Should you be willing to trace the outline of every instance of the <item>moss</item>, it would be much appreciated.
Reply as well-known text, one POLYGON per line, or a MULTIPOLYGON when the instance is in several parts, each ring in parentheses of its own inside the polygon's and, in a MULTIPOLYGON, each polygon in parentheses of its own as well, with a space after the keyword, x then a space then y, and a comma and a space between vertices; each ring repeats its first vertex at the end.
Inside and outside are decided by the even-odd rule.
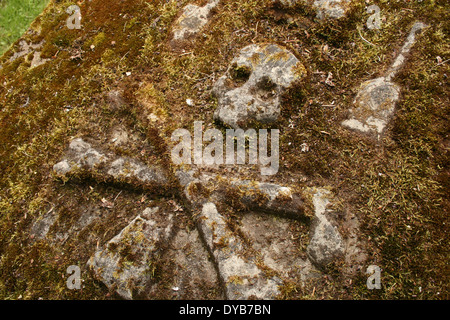
POLYGON ((231 67, 229 72, 231 77, 236 83, 241 84, 247 82, 250 76, 252 71, 249 67, 244 65, 240 66, 236 65, 238 64, 233 64, 231 67))
POLYGON ((137 98, 141 102, 145 109, 145 113, 150 122, 151 123, 160 121, 161 122, 165 122, 169 114, 166 108, 166 103, 161 93, 155 88, 153 84, 149 83, 141 88, 136 94, 137 98))
POLYGON ((90 48, 95 48, 100 46, 105 43, 106 39, 106 36, 104 32, 99 32, 98 34, 84 43, 84 49, 87 50, 90 48))
MULTIPOLYGON (((69 2, 52 2, 39 20, 40 35, 27 35, 27 42, 38 43, 45 40, 40 56, 50 59, 45 65, 29 70, 30 56, 9 61, 18 43, 1 58, 3 67, 0 71, 0 142, 2 146, 0 153, 0 212, 0 245, 2 254, 0 297, 16 298, 21 294, 27 298, 103 298, 106 290, 87 274, 83 292, 67 292, 62 276, 73 260, 86 261, 98 244, 103 245, 127 225, 125 218, 134 216, 149 202, 143 199, 142 189, 131 190, 87 180, 63 184, 52 179, 51 166, 59 160, 72 136, 87 136, 105 141, 111 127, 121 122, 143 134, 154 146, 155 159, 171 169, 167 148, 171 132, 181 127, 190 128, 194 120, 203 120, 209 126, 217 103, 209 92, 218 76, 224 74, 232 58, 249 43, 276 43, 286 47, 304 62, 308 75, 285 94, 281 118, 274 126, 281 128, 280 179, 294 179, 299 186, 334 185, 337 198, 342 199, 344 209, 357 213, 363 224, 361 238, 367 241, 369 259, 383 266, 383 291, 370 293, 365 286, 365 275, 359 275, 347 288, 336 288, 326 279, 315 289, 288 282, 283 289, 283 298, 408 298, 439 299, 448 296, 445 214, 448 204, 447 118, 449 105, 447 83, 448 63, 441 63, 449 54, 446 1, 379 3, 385 19, 381 31, 368 30, 363 26, 368 17, 362 1, 356 1, 347 18, 320 24, 311 7, 299 3, 293 9, 284 9, 269 2, 233 0, 222 2, 206 28, 181 50, 173 50, 169 43, 171 26, 179 13, 178 1, 143 1, 129 0, 112 2, 106 7, 100 0, 80 4, 83 15, 83 29, 70 31, 64 27, 67 16, 64 9, 69 2), (402 86, 402 98, 397 104, 397 112, 381 145, 342 128, 339 124, 346 116, 360 83, 381 75, 392 62, 395 51, 401 46, 412 22, 419 19, 431 25, 413 49, 406 66, 393 81, 402 86), (81 203, 92 206, 91 200, 118 194, 123 191, 113 210, 101 209, 105 217, 67 240, 63 247, 49 242, 59 227, 70 227, 77 217, 81 203), (61 218, 46 241, 29 242, 28 229, 35 217, 48 211, 49 202, 59 206, 61 218), (104 93, 119 87, 126 92, 127 110, 113 113, 104 108, 104 93), (150 125, 147 117, 141 117, 142 108, 161 119, 150 125), (333 75, 334 88, 324 83, 329 72, 333 75), (195 108, 185 105, 187 97, 196 100, 195 108), (304 142, 309 146, 309 152, 299 152, 304 142), (89 195, 89 187, 98 188, 97 195, 89 195), (80 249, 79 240, 87 244, 80 249), (80 51, 80 57, 71 60, 80 51)), ((238 200, 242 191, 230 189, 229 198, 235 208, 247 210, 238 200)), ((191 192, 209 197, 208 190, 195 190, 191 192)), ((335 265, 333 276, 345 266, 335 265)), ((136 148, 125 152, 140 154, 136 148)))
POLYGON ((273 90, 277 87, 275 83, 267 76, 263 76, 260 81, 257 85, 258 89, 262 90, 267 92, 267 91, 271 92, 273 90))
POLYGON ((199 183, 194 182, 189 184, 187 188, 187 192, 191 198, 196 199, 207 199, 211 196, 211 192, 208 187, 207 187, 200 183, 199 183))
POLYGON ((244 283, 244 279, 243 281, 242 277, 238 276, 231 276, 230 278, 229 276, 227 283, 237 285, 242 285, 244 283))

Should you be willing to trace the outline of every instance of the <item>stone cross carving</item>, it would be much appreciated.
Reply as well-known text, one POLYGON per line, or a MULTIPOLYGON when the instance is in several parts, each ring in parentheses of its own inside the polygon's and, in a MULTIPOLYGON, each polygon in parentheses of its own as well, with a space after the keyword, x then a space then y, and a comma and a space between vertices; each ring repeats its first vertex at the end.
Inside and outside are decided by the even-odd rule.
MULTIPOLYGON (((292 188, 269 183, 262 183, 202 174, 194 178, 193 171, 178 170, 176 175, 187 201, 179 201, 190 204, 184 211, 191 211, 208 252, 212 255, 218 271, 218 278, 222 284, 226 298, 235 299, 248 299, 254 297, 261 299, 273 299, 280 293, 279 287, 283 282, 283 275, 301 268, 300 277, 306 279, 319 275, 319 269, 344 253, 344 240, 336 228, 327 218, 327 205, 332 196, 327 190, 309 189, 302 194, 292 188), (216 207, 233 209, 236 203, 254 212, 267 212, 282 217, 286 217, 280 225, 289 225, 287 218, 298 220, 311 225, 312 238, 306 252, 308 259, 296 258, 295 265, 275 261, 276 252, 280 250, 290 250, 294 255, 297 250, 294 243, 285 238, 282 245, 268 248, 245 241, 230 226, 225 215, 216 207), (313 198, 314 213, 308 211, 308 195, 313 198), (268 264, 281 275, 275 276, 267 272, 268 264), (233 193, 232 200, 226 193, 233 193)), ((135 293, 142 293, 154 286, 148 274, 152 272, 150 266, 153 258, 158 255, 165 242, 170 241, 175 222, 173 214, 154 208, 148 208, 103 247, 98 249, 87 263, 97 277, 124 298, 131 299, 135 293)), ((118 157, 113 154, 102 151, 79 138, 72 141, 63 160, 54 165, 55 174, 68 180, 81 172, 101 181, 105 181, 135 184, 139 182, 145 191, 155 192, 155 185, 163 189, 168 188, 165 170, 157 166, 149 167, 137 160, 118 157)), ((254 221, 247 225, 248 232, 253 232, 254 221)), ((268 228, 276 227, 278 222, 271 222, 268 228)))

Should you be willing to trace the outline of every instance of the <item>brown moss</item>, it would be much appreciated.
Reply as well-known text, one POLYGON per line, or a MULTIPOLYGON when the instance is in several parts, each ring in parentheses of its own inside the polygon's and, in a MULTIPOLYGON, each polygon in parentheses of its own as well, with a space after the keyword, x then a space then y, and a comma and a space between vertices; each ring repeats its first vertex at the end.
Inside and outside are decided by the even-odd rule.
POLYGON ((242 66, 238 66, 237 64, 233 64, 230 69, 229 72, 231 77, 237 84, 241 84, 247 82, 249 78, 252 71, 249 67, 244 65, 242 66))
MULTIPOLYGON (((147 204, 140 190, 123 190, 125 196, 111 212, 104 208, 106 218, 67 240, 63 247, 44 241, 29 243, 27 229, 35 217, 49 210, 47 200, 57 205, 68 204, 61 212, 61 226, 70 226, 77 216, 80 201, 90 204, 84 197, 91 187, 100 189, 98 196, 106 197, 113 191, 117 195, 122 189, 85 180, 78 185, 54 182, 50 174, 52 165, 59 160, 72 136, 84 134, 103 140, 108 134, 110 127, 120 121, 142 133, 156 146, 153 150, 166 168, 171 168, 166 144, 173 130, 182 127, 189 128, 195 120, 203 120, 210 125, 216 102, 209 92, 216 78, 226 71, 228 64, 240 49, 251 43, 273 42, 288 47, 305 65, 309 76, 285 94, 281 121, 275 125, 282 129, 280 179, 290 179, 293 172, 305 178, 298 185, 333 185, 345 208, 358 213, 363 223, 361 238, 367 241, 369 259, 383 266, 385 291, 368 293, 363 275, 341 291, 326 280, 315 290, 287 283, 283 298, 317 298, 338 297, 363 298, 444 298, 449 295, 445 245, 448 241, 445 227, 448 202, 445 191, 448 184, 448 79, 448 63, 438 63, 437 56, 444 62, 449 53, 446 1, 379 4, 386 20, 381 31, 366 30, 363 25, 367 18, 364 1, 356 1, 347 18, 322 24, 317 21, 312 8, 299 3, 292 10, 270 5, 269 2, 232 0, 221 3, 205 30, 186 45, 184 53, 173 51, 168 43, 170 28, 179 11, 176 1, 155 1, 150 3, 128 0, 110 2, 107 7, 100 0, 81 3, 83 29, 66 30, 64 2, 51 4, 40 19, 41 35, 30 35, 27 40, 37 43, 45 40, 40 56, 50 59, 45 65, 29 70, 29 62, 23 56, 10 63, 11 51, 2 56, 0 96, 0 172, 0 210, 3 214, 0 220, 0 247, 3 252, 0 283, 0 297, 16 298, 21 294, 26 298, 103 298, 106 289, 87 275, 84 292, 66 291, 63 277, 67 265, 86 260, 99 244, 103 245, 126 225, 126 217, 130 218, 147 204), (403 87, 402 98, 397 105, 397 113, 382 146, 342 128, 339 124, 346 116, 359 84, 382 74, 401 45, 412 22, 419 19, 432 25, 414 48, 407 64, 394 81, 403 87), (141 82, 151 85, 154 95, 143 97, 154 112, 164 116, 159 125, 151 126, 141 117, 135 95, 141 82), (129 105, 124 112, 112 112, 102 108, 104 92, 122 85, 129 105), (330 71, 333 75, 334 88, 323 83, 330 71), (196 107, 190 107, 184 103, 188 97, 196 100, 196 107), (51 186, 48 194, 38 194, 44 186, 51 186), (310 152, 299 152, 303 143, 309 146, 310 152), (28 96, 31 103, 23 108, 28 96), (81 51, 80 58, 70 58, 81 51), (80 249, 79 240, 87 244, 80 249), (360 34, 372 44, 363 41, 360 34)), ((229 199, 237 199, 236 190, 230 190, 229 199)), ((246 211, 245 206, 237 202, 232 206, 246 211)))

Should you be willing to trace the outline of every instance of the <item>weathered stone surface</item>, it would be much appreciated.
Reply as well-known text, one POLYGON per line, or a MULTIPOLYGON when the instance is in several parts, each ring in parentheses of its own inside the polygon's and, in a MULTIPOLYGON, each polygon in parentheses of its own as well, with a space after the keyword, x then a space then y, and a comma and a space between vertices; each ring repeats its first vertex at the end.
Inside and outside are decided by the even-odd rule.
POLYGON ((167 260, 171 261, 171 265, 174 275, 171 282, 171 289, 174 297, 181 299, 197 299, 216 298, 223 299, 224 297, 218 288, 220 286, 217 272, 207 250, 204 246, 196 229, 187 231, 183 229, 178 231, 173 240, 169 249, 167 260))
POLYGON ((368 134, 374 138, 380 139, 387 125, 394 114, 396 102, 399 100, 401 88, 390 80, 392 79, 403 65, 406 59, 406 54, 408 53, 415 42, 415 34, 425 28, 424 23, 416 22, 413 26, 399 54, 385 76, 364 82, 360 87, 354 101, 354 107, 350 109, 350 117, 342 122, 342 126, 368 134))
POLYGON ((189 183, 195 180, 194 176, 193 178, 194 172, 194 170, 185 171, 183 170, 177 170, 175 173, 176 176, 179 182, 182 187, 186 187, 189 183))
POLYGON ((395 109, 395 105, 399 98, 400 92, 400 87, 383 77, 380 77, 363 83, 354 101, 354 108, 350 109, 351 117, 348 119, 342 122, 343 125, 352 129, 355 129, 364 133, 368 133, 378 138, 380 137, 393 114, 395 109))
POLYGON ((306 281, 321 275, 321 271, 317 270, 307 257, 305 250, 302 249, 303 245, 302 235, 298 229, 299 225, 307 229, 310 227, 294 221, 290 219, 275 217, 267 215, 263 215, 254 212, 250 212, 243 215, 240 225, 240 229, 261 257, 264 264, 278 273, 283 280, 288 279, 297 278, 301 281, 306 281))
POLYGON ((421 22, 415 22, 411 28, 406 40, 394 62, 391 66, 386 75, 387 81, 390 81, 397 73, 404 64, 406 60, 406 56, 410 51, 416 41, 416 34, 420 34, 423 29, 428 26, 421 22))
POLYGON ((331 223, 327 217, 327 207, 330 202, 331 193, 326 190, 320 189, 315 191, 313 198, 315 209, 315 220, 313 223, 311 240, 308 246, 307 251, 308 255, 311 260, 317 267, 322 268, 344 254, 344 242, 342 237, 336 227, 331 223))
POLYGON ((257 210, 287 216, 296 219, 308 219, 308 211, 306 208, 305 199, 303 199, 301 195, 295 192, 289 187, 282 186, 272 183, 262 183, 243 180, 232 180, 230 185, 226 187, 239 192, 234 193, 238 196, 241 203, 251 210, 257 210))
POLYGON ((273 44, 261 44, 259 45, 250 45, 242 49, 237 57, 233 59, 225 75, 218 79, 213 88, 213 93, 218 99, 218 107, 214 114, 214 118, 234 128, 245 127, 251 119, 264 123, 276 122, 280 114, 280 94, 295 82, 305 76, 306 72, 304 67, 294 55, 283 47, 273 44))
POLYGON ((51 208, 50 210, 41 216, 38 217, 34 222, 30 230, 30 233, 34 239, 39 240, 44 238, 47 234, 48 233, 51 226, 55 221, 56 220, 56 216, 54 212, 54 208, 51 208))
POLYGON ((339 19, 345 16, 346 13, 349 8, 350 0, 316 0, 313 4, 317 11, 317 17, 320 19, 330 18, 335 19, 339 19))
POLYGON ((204 204, 198 218, 200 228, 209 249, 213 255, 217 264, 222 281, 225 285, 227 298, 232 299, 247 299, 251 298, 264 299, 273 299, 280 293, 278 287, 281 283, 280 279, 267 277, 260 268, 255 263, 254 258, 250 257, 246 254, 245 247, 241 240, 231 232, 224 218, 217 210, 216 206, 210 202, 204 204))
POLYGON ((98 174, 106 179, 121 180, 125 180, 148 186, 165 186, 168 182, 167 177, 163 170, 157 166, 149 167, 137 160, 104 153, 95 149, 81 138, 77 138, 70 143, 66 158, 53 166, 55 174, 61 176, 69 176, 76 173, 80 170, 91 175, 95 178, 98 174))
POLYGON ((183 10, 182 14, 175 24, 174 31, 174 40, 183 40, 199 32, 207 23, 212 9, 214 9, 218 4, 220 0, 210 0, 205 6, 201 7, 192 4, 188 4, 183 10))
POLYGON ((80 168, 91 170, 96 166, 104 163, 108 160, 107 156, 94 149, 91 145, 80 138, 77 138, 70 143, 67 158, 58 163, 54 165, 53 169, 57 174, 61 175, 65 175, 74 170, 80 168))
MULTIPOLYGON (((292 188, 270 183, 251 182, 244 180, 219 178, 209 175, 200 175, 195 179, 193 171, 185 172, 179 170, 178 175, 179 179, 183 179, 187 198, 196 206, 203 205, 203 211, 200 215, 201 228, 209 248, 214 248, 214 239, 219 239, 221 243, 226 243, 227 251, 231 252, 229 248, 235 248, 236 252, 242 251, 242 245, 239 241, 237 236, 228 229, 225 220, 218 212, 214 204, 207 201, 211 200, 217 203, 233 206, 240 201, 249 212, 263 212, 275 215, 279 219, 286 221, 284 217, 293 218, 307 225, 311 235, 305 254, 302 258, 297 257, 298 268, 303 271, 298 273, 300 278, 305 280, 316 276, 318 272, 315 267, 322 268, 343 255, 345 246, 344 240, 337 228, 329 219, 331 211, 328 207, 333 197, 331 193, 325 189, 305 189, 305 196, 294 192, 292 188), (314 217, 309 217, 309 207, 306 195, 311 195, 314 217), (207 190, 206 197, 202 194, 207 190), (194 193, 192 187, 196 185, 194 193)), ((277 266, 275 262, 281 258, 275 253, 281 250, 279 246, 265 248, 261 245, 253 246, 264 255, 267 254, 267 266, 280 272, 281 264, 277 266)), ((254 214, 252 218, 246 217, 242 220, 247 222, 241 231, 253 238, 260 238, 255 242, 262 242, 261 233, 258 229, 254 214)), ((267 233, 280 234, 280 240, 283 232, 275 231, 279 227, 275 224, 267 229, 274 229, 267 233)), ((270 219, 270 215, 266 215, 264 219, 270 219)), ((238 204, 239 210, 244 210, 238 204)), ((215 258, 219 260, 220 256, 215 258)))
POLYGON ((155 208, 147 208, 141 215, 137 217, 115 237, 108 242, 104 248, 97 251, 87 263, 90 268, 105 284, 109 289, 114 290, 122 297, 126 299, 132 299, 135 294, 142 294, 152 283, 152 279, 156 261, 159 252, 169 238, 173 227, 173 215, 159 214, 156 206, 155 208))
POLYGON ((165 184, 167 180, 165 175, 162 171, 155 168, 150 168, 146 166, 142 163, 138 161, 133 159, 129 159, 120 157, 112 162, 109 166, 107 173, 116 179, 127 178, 133 178, 145 184, 153 183, 153 182, 165 184))
POLYGON ((200 201, 207 201, 201 194, 201 189, 206 190, 209 198, 217 202, 230 204, 230 200, 234 203, 245 207, 249 210, 271 213, 278 215, 286 216, 290 218, 308 221, 313 216, 309 209, 312 205, 308 204, 307 199, 299 192, 290 187, 283 186, 273 183, 262 183, 257 181, 243 180, 232 178, 227 178, 219 175, 201 174, 194 178, 195 172, 194 170, 187 171, 179 170, 175 173, 181 185, 185 190, 185 194, 188 199, 193 202, 200 201), (196 191, 192 192, 193 185, 196 185, 196 191))

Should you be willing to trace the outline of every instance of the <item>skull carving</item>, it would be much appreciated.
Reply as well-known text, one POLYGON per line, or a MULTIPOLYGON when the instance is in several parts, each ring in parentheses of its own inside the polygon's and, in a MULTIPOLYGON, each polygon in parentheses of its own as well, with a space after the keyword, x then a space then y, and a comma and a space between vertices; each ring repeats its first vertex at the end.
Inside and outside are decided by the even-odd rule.
POLYGON ((249 121, 254 120, 264 123, 275 122, 280 114, 280 100, 281 93, 292 85, 294 81, 301 79, 307 74, 305 68, 293 54, 284 48, 274 44, 264 44, 262 45, 249 45, 241 50, 239 56, 232 61, 225 75, 218 79, 213 88, 213 93, 218 99, 218 107, 214 114, 214 118, 235 129, 248 126, 249 121))

